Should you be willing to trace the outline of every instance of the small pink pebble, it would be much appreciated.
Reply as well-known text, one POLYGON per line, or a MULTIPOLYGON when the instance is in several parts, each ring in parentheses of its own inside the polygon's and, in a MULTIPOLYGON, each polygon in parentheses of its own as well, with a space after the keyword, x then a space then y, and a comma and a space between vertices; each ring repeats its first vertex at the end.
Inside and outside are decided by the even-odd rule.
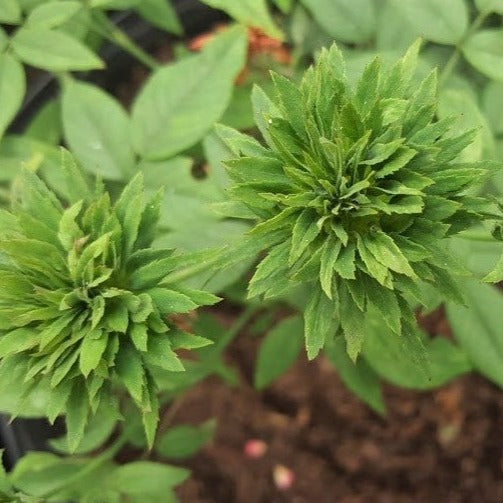
POLYGON ((291 488, 294 482, 295 478, 293 471, 283 465, 276 465, 273 470, 273 477, 275 486, 280 490, 285 491, 291 488))
POLYGON ((246 442, 243 450, 245 455, 250 458, 255 459, 261 458, 266 452, 268 448, 267 444, 263 441, 258 439, 251 439, 246 442))

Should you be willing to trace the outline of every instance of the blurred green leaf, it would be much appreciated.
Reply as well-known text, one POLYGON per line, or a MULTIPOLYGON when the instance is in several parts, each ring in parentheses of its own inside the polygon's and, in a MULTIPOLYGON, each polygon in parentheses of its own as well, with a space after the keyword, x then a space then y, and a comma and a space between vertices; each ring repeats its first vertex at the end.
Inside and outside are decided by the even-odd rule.
POLYGON ((185 469, 153 462, 143 461, 136 461, 116 468, 108 477, 108 484, 123 494, 135 496, 136 495, 148 497, 157 496, 159 501, 163 501, 164 495, 177 485, 183 482, 189 476, 189 471, 185 469))
POLYGON ((297 359, 301 351, 303 344, 303 322, 300 316, 295 316, 283 320, 268 332, 260 347, 257 359, 254 377, 254 384, 257 389, 263 389, 270 385, 273 381, 285 373, 293 364, 297 359))
POLYGON ((0 142, 0 181, 5 181, 10 180, 21 173, 22 166, 32 169, 40 169, 45 174, 54 173, 56 178, 60 159, 59 149, 34 139, 27 136, 15 135, 6 135, 0 142))
POLYGON ((13 50, 22 61, 32 66, 53 72, 87 70, 103 68, 104 64, 95 54, 79 41, 62 32, 43 28, 30 28, 26 27, 19 30, 11 40, 13 50))
POLYGON ((63 132, 62 127, 60 102, 56 99, 51 99, 41 106, 23 133, 28 137, 53 145, 59 145, 63 132))
POLYGON ((193 161, 187 157, 178 156, 167 161, 157 162, 141 162, 139 168, 145 175, 146 185, 154 189, 161 185, 166 187, 162 206, 161 219, 162 226, 171 230, 183 230, 188 228, 193 230, 195 225, 202 226, 204 222, 213 222, 220 219, 217 215, 213 214, 209 208, 209 203, 216 200, 220 200, 222 196, 219 190, 215 185, 211 176, 201 179, 196 179, 191 173, 193 161))
MULTIPOLYGON (((9 476, 10 481, 15 487, 31 495, 43 498, 43 501, 106 501, 102 499, 86 500, 86 495, 95 491, 99 491, 101 497, 108 488, 107 476, 115 469, 113 464, 105 460, 90 467, 93 460, 89 458, 63 458, 47 452, 29 452, 20 459, 9 476), (51 494, 50 498, 46 499, 45 494, 51 494)), ((25 503, 32 503, 28 498, 25 503)))
POLYGON ((37 418, 45 416, 46 405, 50 395, 50 388, 47 380, 43 380, 37 384, 31 392, 25 397, 21 398, 19 390, 15 385, 17 382, 23 380, 26 372, 26 366, 18 365, 8 369, 6 373, 4 369, 0 371, 3 378, 0 384, 0 412, 4 414, 11 415, 15 414, 19 417, 30 418, 37 418), (4 375, 8 372, 8 376, 4 375))
POLYGON ((466 282, 464 292, 466 299, 466 307, 448 303, 447 308, 447 314, 456 339, 467 353, 475 368, 485 376, 499 385, 503 387, 503 339, 502 326, 503 296, 497 289, 491 286, 474 282, 466 282))
POLYGON ((359 357, 355 363, 348 356, 345 342, 343 337, 336 337, 333 343, 326 346, 325 353, 336 369, 340 377, 347 387, 377 412, 384 415, 386 409, 382 397, 378 376, 367 363, 364 358, 359 357))
POLYGON ((410 24, 421 36, 428 40, 441 44, 455 45, 463 36, 468 26, 468 11, 467 6, 464 0, 390 0, 392 5, 399 11, 403 13, 410 24))
POLYGON ((175 459, 183 459, 191 457, 195 454, 206 444, 210 441, 214 434, 216 427, 216 421, 210 420, 196 426, 187 425, 185 424, 176 426, 166 431, 161 437, 157 443, 156 450, 158 454, 166 458, 175 459))
POLYGON ((477 8, 480 12, 495 12, 503 15, 503 0, 475 0, 475 4, 477 8))
POLYGON ((0 139, 12 120, 16 115, 23 101, 26 89, 26 84, 25 75, 23 67, 19 61, 6 52, 0 55, 0 108, 1 112, 0 117, 0 139))
POLYGON ((81 468, 82 463, 65 463, 64 460, 53 454, 46 452, 30 452, 19 460, 10 476, 11 482, 18 488, 30 494, 37 496, 43 496, 47 493, 55 489, 59 488, 64 480, 78 473, 81 468))
POLYGON ((136 6, 141 1, 146 1, 144 0, 89 0, 90 7, 104 9, 127 9, 136 6))
POLYGON ((136 9, 142 17, 154 25, 159 27, 171 33, 179 35, 183 33, 183 28, 179 20, 175 10, 171 4, 170 0, 141 0, 140 2, 136 1, 136 9))
POLYGON ((2 52, 5 50, 9 43, 9 38, 5 30, 0 26, 0 51, 2 52))
POLYGON ((237 21, 245 25, 262 29, 266 33, 273 38, 282 39, 283 35, 274 22, 269 11, 265 0, 202 0, 202 2, 216 9, 219 9, 224 11, 237 21))
POLYGON ((483 110, 495 133, 495 134, 503 135, 503 115, 501 112, 503 109, 503 82, 490 81, 483 90, 482 99, 483 110))
POLYGON ((307 10, 301 4, 296 3, 289 18, 289 32, 292 40, 295 46, 294 54, 301 55, 307 55, 324 46, 329 44, 332 38, 324 29, 320 29, 320 26, 314 20, 307 10))
POLYGON ((471 366, 464 351, 443 337, 428 338, 421 333, 396 335, 383 324, 379 316, 374 313, 368 315, 366 336, 363 348, 363 354, 366 360, 376 373, 393 384, 403 387, 422 390, 436 388, 471 370, 471 366), (422 368, 413 353, 412 348, 408 341, 415 336, 422 340, 426 351, 427 369, 422 368))
POLYGON ((30 12, 39 5, 40 5, 47 1, 48 0, 18 0, 18 2, 23 12, 29 13, 30 12))
POLYGON ((168 158, 191 146, 203 137, 213 124, 224 112, 229 102, 235 78, 245 64, 246 34, 242 27, 235 27, 226 30, 207 45, 201 53, 182 60, 154 72, 137 97, 132 109, 132 122, 133 142, 138 153, 149 160, 160 160, 168 158))
POLYGON ((457 159, 461 162, 479 161, 483 156, 491 156, 494 152, 494 141, 491 130, 486 118, 480 109, 477 103, 470 93, 465 90, 452 88, 440 91, 439 102, 438 115, 440 119, 455 115, 458 119, 447 135, 450 136, 456 136, 467 130, 474 129, 478 129, 477 135, 472 143, 463 150, 457 159))
POLYGON ((11 24, 18 24, 21 20, 21 8, 18 0, 2 0, 0 3, 0 23, 11 24))
POLYGON ((462 49, 464 55, 471 65, 485 75, 496 80, 503 81, 503 30, 497 29, 485 29, 477 32, 473 35, 463 44, 462 49))
POLYGON ((240 130, 253 128, 254 124, 254 120, 250 97, 253 84, 249 84, 235 87, 229 106, 220 120, 221 123, 240 130))
POLYGON ((393 2, 387 0, 378 10, 377 14, 376 45, 377 49, 381 51, 405 51, 414 41, 419 35, 417 31, 407 17, 404 11, 397 9, 393 2))
POLYGON ((290 12, 293 6, 293 0, 273 0, 273 2, 282 12, 286 14, 290 12))
POLYGON ((497 241, 479 241, 471 239, 454 237, 450 240, 449 247, 450 253, 460 258, 462 262, 472 273, 481 278, 486 275, 489 271, 493 269, 499 258, 503 253, 503 242, 497 241))
POLYGON ((352 0, 349 2, 346 0, 301 0, 301 3, 309 10, 320 26, 337 40, 350 43, 361 43, 367 41, 371 38, 375 31, 376 13, 375 5, 373 0, 352 0))
POLYGON ((83 6, 82 3, 76 0, 53 0, 40 5, 33 9, 26 20, 26 26, 37 28, 53 28, 59 26, 64 23, 80 10, 83 6))
POLYGON ((63 90, 62 105, 63 126, 66 139, 72 150, 84 168, 91 173, 98 174, 104 178, 117 180, 126 179, 135 171, 135 156, 131 145, 129 117, 117 100, 92 84, 76 81, 66 82, 63 90))
POLYGON ((211 131, 202 141, 204 156, 207 162, 206 168, 208 172, 206 177, 211 179, 218 190, 219 194, 215 194, 215 200, 220 199, 224 201, 227 200, 226 190, 230 187, 230 179, 226 169, 225 162, 232 159, 233 155, 229 148, 215 131, 211 131))

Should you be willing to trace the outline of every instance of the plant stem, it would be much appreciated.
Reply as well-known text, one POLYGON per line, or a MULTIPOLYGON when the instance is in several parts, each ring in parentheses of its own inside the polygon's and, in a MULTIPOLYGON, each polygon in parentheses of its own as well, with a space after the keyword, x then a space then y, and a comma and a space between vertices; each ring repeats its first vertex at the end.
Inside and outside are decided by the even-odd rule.
POLYGON ((181 407, 185 398, 185 394, 181 394, 173 400, 170 404, 168 409, 164 415, 161 423, 158 428, 158 433, 161 434, 165 432, 171 424, 176 414, 181 407))
POLYGON ((113 459, 123 446, 127 443, 129 436, 129 432, 123 431, 120 435, 110 447, 83 467, 84 468, 72 476, 67 478, 63 483, 51 490, 46 492, 42 497, 47 499, 56 495, 66 488, 77 482, 97 469, 103 464, 113 459))
POLYGON ((467 39, 479 28, 487 17, 492 12, 488 9, 479 12, 472 24, 468 27, 464 34, 457 43, 453 52, 440 75, 439 82, 440 86, 444 84, 451 75, 459 61, 462 48, 467 39))
POLYGON ((91 16, 94 22, 93 29, 98 33, 110 41, 130 54, 147 67, 152 70, 156 69, 160 66, 158 62, 147 53, 140 47, 122 30, 108 19, 106 15, 101 12, 92 12, 91 16))
POLYGON ((237 336, 259 309, 261 309, 261 306, 254 304, 251 305, 247 305, 245 309, 239 315, 231 326, 217 342, 220 346, 222 350, 223 349, 228 346, 231 341, 237 336))
POLYGON ((227 247, 226 247, 211 251, 213 253, 208 253, 205 257, 201 256, 200 259, 188 265, 169 274, 164 278, 164 282, 169 283, 177 283, 186 280, 199 274, 205 271, 209 271, 211 267, 217 267, 224 262, 223 254, 227 247))

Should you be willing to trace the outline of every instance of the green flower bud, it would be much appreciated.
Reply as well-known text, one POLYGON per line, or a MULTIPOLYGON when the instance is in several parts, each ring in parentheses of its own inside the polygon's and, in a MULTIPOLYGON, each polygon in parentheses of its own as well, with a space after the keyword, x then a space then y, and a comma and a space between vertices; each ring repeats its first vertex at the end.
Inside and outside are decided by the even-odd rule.
POLYGON ((65 163, 69 201, 62 202, 35 173, 25 170, 18 184, 17 195, 11 211, 0 210, 0 382, 7 386, 12 375, 22 375, 24 380, 14 383, 25 396, 42 380, 51 390, 46 412, 50 420, 65 412, 71 448, 76 448, 90 414, 94 413, 101 403, 118 410, 118 393, 112 391, 114 387, 123 387, 142 412, 148 440, 152 442, 158 418, 157 389, 151 371, 155 367, 171 371, 181 371, 185 369, 174 350, 188 348, 210 343, 205 339, 183 333, 169 324, 168 315, 189 312, 201 305, 215 303, 218 299, 211 294, 186 289, 166 281, 166 276, 176 268, 181 259, 172 250, 152 248, 162 199, 162 190, 146 201, 141 174, 136 176, 125 188, 115 204, 100 183, 92 189, 68 157, 65 163))
POLYGON ((452 276, 465 273, 445 249, 445 239, 482 221, 499 215, 499 209, 485 198, 472 196, 470 189, 486 176, 493 164, 482 162, 461 163, 456 159, 473 140, 476 130, 456 136, 450 131, 457 118, 437 119, 437 79, 435 70, 419 83, 414 77, 419 47, 419 41, 390 70, 383 70, 378 57, 368 65, 354 89, 345 77, 343 57, 336 46, 322 51, 316 64, 308 69, 299 86, 279 75, 272 74, 277 98, 272 101, 257 87, 253 97, 256 121, 266 145, 223 126, 218 128, 222 139, 239 158, 228 162, 229 173, 234 182, 230 190, 233 203, 228 205, 230 216, 256 219, 260 222, 250 231, 245 250, 267 250, 248 286, 250 296, 276 297, 298 283, 306 284, 305 332, 308 356, 314 358, 326 342, 340 332, 345 336, 349 355, 355 360, 362 347, 368 310, 377 311, 391 331, 415 337, 415 317, 409 299, 423 300, 421 284, 429 284, 448 299, 463 300, 452 276))

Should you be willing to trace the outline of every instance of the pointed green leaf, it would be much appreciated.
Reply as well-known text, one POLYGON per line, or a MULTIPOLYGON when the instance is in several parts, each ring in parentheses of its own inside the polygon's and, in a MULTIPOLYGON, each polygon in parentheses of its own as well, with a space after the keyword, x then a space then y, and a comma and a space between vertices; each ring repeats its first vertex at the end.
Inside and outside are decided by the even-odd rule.
POLYGON ((325 31, 335 38, 344 42, 353 43, 361 43, 370 39, 375 29, 375 21, 377 17, 374 3, 369 0, 359 0, 348 3, 344 0, 301 0, 307 9, 309 9, 316 20, 325 31))
POLYGON ((201 139, 224 112, 230 99, 235 78, 244 66, 246 39, 244 29, 239 26, 226 30, 205 47, 200 54, 159 69, 153 73, 134 102, 132 112, 132 127, 133 143, 137 152, 149 160, 165 159, 189 147, 201 139), (192 75, 188 86, 186 77, 187 74, 192 75))
POLYGON ((53 72, 89 70, 103 68, 104 64, 97 56, 78 40, 63 32, 36 27, 27 27, 19 30, 12 39, 12 47, 18 57, 24 62, 35 67, 53 72))
POLYGON ((365 246, 380 263, 386 267, 397 272, 414 278, 416 275, 401 251, 391 237, 382 232, 376 232, 369 235, 364 238, 365 246))
POLYGON ((70 148, 84 168, 90 173, 100 175, 105 179, 122 180, 131 175, 135 168, 135 156, 131 146, 129 118, 119 102, 96 86, 85 82, 72 81, 64 84, 62 98, 62 113, 64 134, 70 148))
POLYGON ((335 314, 334 302, 328 298, 320 288, 315 287, 315 291, 310 296, 308 303, 304 312, 304 327, 306 342, 307 355, 310 360, 315 358, 328 340, 335 336, 337 326, 337 322, 334 318, 335 314))
POLYGON ((0 116, 0 139, 18 111, 23 101, 26 88, 25 75, 22 65, 8 53, 0 54, 0 108, 3 112, 0 116))
POLYGON ((334 268, 340 253, 342 245, 338 240, 337 242, 331 234, 324 244, 321 258, 320 273, 320 281, 322 289, 329 298, 332 299, 332 281, 334 274, 334 268))
POLYGON ((334 343, 325 347, 325 352, 332 363, 338 372, 345 385, 378 413, 383 415, 386 410, 383 400, 380 386, 378 376, 366 362, 362 357, 355 363, 348 357, 345 341, 343 337, 336 337, 334 343))
POLYGON ((348 288, 345 283, 341 283, 339 290, 339 298, 340 308, 339 306, 340 322, 343 330, 343 334, 346 341, 347 352, 352 361, 355 362, 358 356, 361 351, 365 332, 364 325, 365 314, 359 309, 352 297, 348 288))
POLYGON ((254 379, 254 384, 257 389, 262 389, 267 387, 276 379, 286 372, 298 357, 302 347, 303 337, 303 325, 301 317, 295 316, 283 320, 270 331, 266 336, 260 347, 255 370, 254 379))
POLYGON ((77 448, 83 436, 89 413, 88 404, 87 391, 84 382, 81 380, 76 380, 69 397, 66 407, 66 415, 67 437, 69 451, 74 452, 77 448))
POLYGON ((138 354, 130 345, 123 345, 118 352, 116 359, 116 371, 121 380, 124 384, 134 400, 138 403, 142 401, 142 396, 145 385, 145 375, 141 357, 138 354))
POLYGON ((102 358, 108 343, 108 335, 103 334, 98 338, 92 338, 89 333, 82 341, 80 348, 79 364, 83 375, 87 377, 91 371, 96 369, 102 358))
POLYGON ((136 9, 142 17, 154 25, 159 27, 173 34, 180 35, 183 33, 183 27, 172 4, 163 0, 141 0, 140 2, 136 2, 136 9))
POLYGON ((185 425, 179 425, 171 428, 162 435, 156 448, 157 453, 166 458, 177 459, 185 459, 190 457, 197 453, 203 446, 209 442, 215 433, 216 423, 214 420, 209 420, 197 426, 185 425))
POLYGON ((320 232, 320 228, 316 224, 316 213, 310 209, 306 209, 299 216, 293 228, 291 248, 289 256, 289 264, 292 264, 298 260, 313 240, 317 237, 320 232))
POLYGON ((472 281, 464 284, 464 293, 466 297, 466 307, 448 303, 447 308, 448 318, 456 339, 465 351, 476 369, 499 386, 503 386, 503 340, 501 336, 501 315, 503 307, 503 297, 499 291, 492 286, 482 284, 472 281))

